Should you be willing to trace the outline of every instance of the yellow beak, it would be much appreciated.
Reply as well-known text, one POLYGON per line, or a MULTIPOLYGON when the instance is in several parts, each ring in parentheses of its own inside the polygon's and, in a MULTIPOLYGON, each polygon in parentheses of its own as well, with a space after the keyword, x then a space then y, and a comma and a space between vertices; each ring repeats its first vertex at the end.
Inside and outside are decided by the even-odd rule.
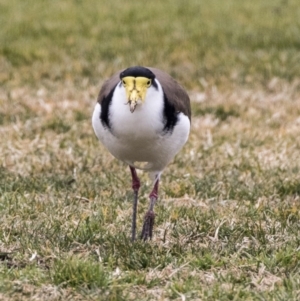
POLYGON ((122 83, 125 88, 126 94, 127 104, 129 104, 131 113, 133 113, 137 105, 138 104, 143 103, 145 100, 146 94, 148 87, 150 87, 151 83, 151 79, 144 77, 133 77, 129 76, 122 79, 122 83))

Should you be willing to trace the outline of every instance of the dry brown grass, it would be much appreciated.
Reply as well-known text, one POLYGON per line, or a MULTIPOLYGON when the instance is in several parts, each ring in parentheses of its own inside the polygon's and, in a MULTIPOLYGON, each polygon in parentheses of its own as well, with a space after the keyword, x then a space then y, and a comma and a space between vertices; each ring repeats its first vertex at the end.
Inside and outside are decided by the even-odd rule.
MULTIPOLYGON (((151 264, 146 270, 130 271, 122 264, 113 263, 110 282, 116 291, 118 286, 129 299, 134 296, 144 296, 157 300, 194 298, 202 291, 203 295, 197 300, 203 300, 206 291, 199 287, 218 287, 217 291, 232 292, 233 279, 247 279, 246 289, 260 294, 273 291, 285 286, 286 274, 284 266, 279 268, 267 266, 263 259, 254 259, 264 247, 276 253, 295 243, 296 238, 290 231, 290 226, 295 224, 294 218, 299 216, 299 192, 287 190, 293 183, 298 185, 299 173, 292 170, 299 170, 299 130, 300 94, 297 82, 291 84, 274 78, 266 88, 258 87, 254 89, 237 87, 233 90, 220 90, 216 87, 207 87, 200 95, 191 91, 194 115, 191 135, 187 145, 165 172, 158 212, 158 221, 152 246, 164 253, 180 247, 182 254, 177 262, 151 264), (195 247, 204 250, 202 268, 197 267, 195 247), (200 226, 202 222, 206 225, 203 230, 193 231, 192 224, 200 226), (129 281, 135 276, 143 285, 129 281), (198 210, 201 218, 192 216, 198 210), (217 259, 220 251, 227 254, 217 259), (189 281, 194 289, 186 288, 189 281), (233 246, 229 234, 235 239, 233 246)), ((99 87, 87 84, 83 87, 77 87, 70 83, 58 84, 53 91, 41 86, 36 90, 29 87, 20 87, 9 91, 1 90, 1 114, 15 119, 2 125, 1 158, 1 165, 4 172, 20 179, 36 182, 37 188, 15 184, 15 192, 5 193, 3 198, 14 213, 2 217, 2 237, 1 252, 10 252, 11 267, 19 269, 26 266, 52 266, 54 258, 60 258, 66 250, 69 257, 78 253, 82 259, 98 254, 100 260, 108 263, 113 259, 103 259, 101 254, 106 243, 100 237, 102 226, 98 229, 96 220, 100 218, 105 229, 112 237, 129 231, 131 210, 129 177, 125 166, 115 161, 94 137, 90 123, 90 117, 99 87), (83 226, 83 222, 94 217, 92 243, 82 244, 79 233, 70 240, 66 249, 56 239, 62 239, 83 226), (21 233, 21 239, 12 239, 12 233, 21 233), (53 228, 56 223, 60 224, 57 234, 53 228), (49 231, 58 238, 48 237, 49 231), (123 198, 127 201, 120 206, 123 198), (36 252, 36 258, 30 260, 36 252)), ((81 300, 86 299, 69 288, 59 288, 47 282, 39 287, 19 280, 15 274, 12 284, 13 292, 11 299, 25 300, 30 295, 30 300, 60 300, 64 299, 81 300)), ((141 212, 146 204, 147 192, 144 188, 142 195, 141 212)), ((265 255, 271 262, 274 255, 265 255)), ((139 224, 143 220, 140 213, 139 224)))

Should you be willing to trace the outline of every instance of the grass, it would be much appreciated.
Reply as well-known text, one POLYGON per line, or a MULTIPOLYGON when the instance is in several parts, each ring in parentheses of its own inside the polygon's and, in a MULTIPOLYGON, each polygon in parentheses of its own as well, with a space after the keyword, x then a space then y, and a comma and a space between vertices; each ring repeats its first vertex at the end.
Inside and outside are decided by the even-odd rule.
MULTIPOLYGON (((174 0, 126 3, 116 0, 101 4, 97 1, 0 1, 0 129, 2 137, 0 144, 0 300, 282 300, 300 300, 299 204, 300 184, 300 143, 299 139, 300 91, 299 58, 300 9, 297 1, 252 1, 248 3, 235 0, 187 1, 174 0), (175 76, 188 90, 192 101, 193 118, 191 135, 187 145, 164 172, 157 206, 154 238, 151 242, 130 244, 132 201, 129 169, 123 164, 113 159, 95 137, 91 125, 91 114, 102 82, 116 70, 135 64, 160 67, 175 76)), ((137 225, 141 227, 151 188, 148 177, 141 172, 142 186, 137 225)))

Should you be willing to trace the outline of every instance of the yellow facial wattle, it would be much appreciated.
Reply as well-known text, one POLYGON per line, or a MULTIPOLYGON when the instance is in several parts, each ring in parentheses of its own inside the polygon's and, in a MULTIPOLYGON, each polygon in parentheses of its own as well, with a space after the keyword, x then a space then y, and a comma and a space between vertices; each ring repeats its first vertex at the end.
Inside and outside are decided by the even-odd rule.
POLYGON ((145 99, 147 90, 151 85, 151 79, 144 77, 134 77, 129 76, 122 78, 122 83, 125 88, 126 92, 126 96, 127 102, 130 106, 130 111, 133 113, 138 103, 143 103, 145 99))

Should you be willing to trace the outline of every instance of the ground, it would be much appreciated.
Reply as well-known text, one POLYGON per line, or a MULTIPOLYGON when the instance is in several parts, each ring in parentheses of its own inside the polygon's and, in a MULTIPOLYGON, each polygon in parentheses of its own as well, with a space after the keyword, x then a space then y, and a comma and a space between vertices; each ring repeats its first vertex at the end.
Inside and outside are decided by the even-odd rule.
MULTIPOLYGON (((281 1, 196 0, 186 1, 175 0, 126 2, 117 0, 103 3, 96 1, 40 1, 0 0, 0 129, 2 138, 0 144, 0 300, 300 300, 300 241, 299 237, 300 153, 299 129, 300 125, 300 8, 297 0, 281 1), (138 64, 160 68, 171 74, 188 90, 192 103, 192 129, 188 143, 163 173, 157 210, 153 241, 130 243, 130 232, 133 196, 129 168, 113 158, 97 140, 91 126, 91 116, 99 90, 105 79, 119 69, 138 64)), ((147 175, 141 172, 142 185, 137 224, 141 228, 151 186, 147 175)))

